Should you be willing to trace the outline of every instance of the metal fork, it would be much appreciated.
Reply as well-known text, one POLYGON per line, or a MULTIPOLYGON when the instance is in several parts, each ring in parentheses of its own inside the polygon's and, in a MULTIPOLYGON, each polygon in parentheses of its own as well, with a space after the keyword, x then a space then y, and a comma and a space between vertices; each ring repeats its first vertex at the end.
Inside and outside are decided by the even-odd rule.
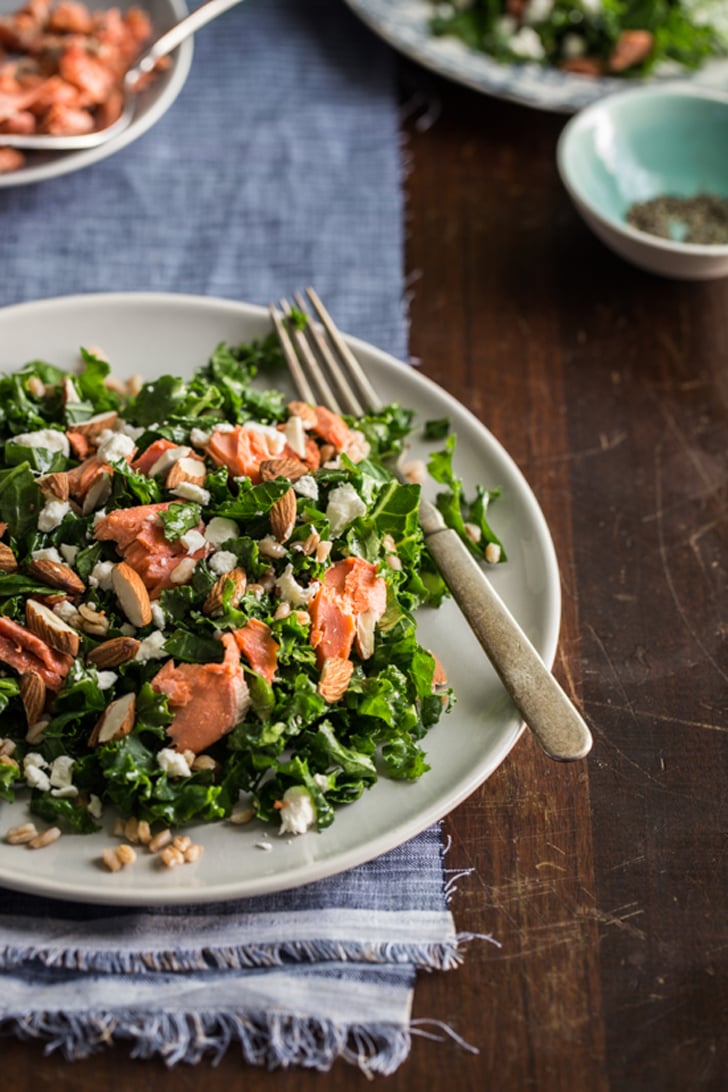
MULTIPOLYGON (((421 498, 419 516, 427 546, 444 580, 518 710, 548 757, 567 762, 585 757, 593 744, 587 725, 492 586, 485 573, 454 530, 447 528, 438 509, 425 497, 421 498)), ((324 404, 334 411, 360 416, 383 405, 349 346, 340 333, 313 288, 305 290, 316 317, 314 317, 301 293, 292 294, 296 308, 308 318, 303 328, 289 321, 293 311, 287 300, 280 300, 280 312, 270 304, 271 317, 297 392, 304 402, 324 404)))

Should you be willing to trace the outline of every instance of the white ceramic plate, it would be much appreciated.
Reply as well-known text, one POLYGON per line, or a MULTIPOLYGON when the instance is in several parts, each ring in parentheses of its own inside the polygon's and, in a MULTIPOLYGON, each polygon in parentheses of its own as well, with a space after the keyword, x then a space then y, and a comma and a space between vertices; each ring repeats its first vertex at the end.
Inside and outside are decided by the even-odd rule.
MULTIPOLYGON (((38 182, 60 176, 83 168, 106 158, 138 138, 159 120, 178 96, 188 76, 193 54, 193 38, 188 38, 172 55, 169 68, 155 79, 148 89, 139 95, 134 119, 127 129, 117 137, 98 147, 68 152, 28 152, 27 164, 20 170, 0 175, 0 189, 38 182)), ((184 0, 120 0, 113 4, 108 0, 87 0, 88 7, 92 10, 115 6, 123 10, 133 6, 142 6, 151 16, 154 38, 158 37, 187 14, 187 7, 184 0)), ((21 0, 0 0, 0 15, 12 12, 21 7, 21 0)))
MULTIPOLYGON (((155 858, 140 856, 134 866, 112 876, 98 865, 101 850, 115 842, 107 832, 89 836, 65 835, 55 844, 37 852, 0 842, 0 885, 62 898, 123 904, 215 901, 294 887, 352 867, 402 843, 447 813, 477 788, 507 755, 521 733, 521 721, 453 602, 438 611, 420 611, 421 641, 441 658, 457 694, 456 707, 427 735, 424 744, 432 769, 413 785, 381 780, 356 803, 340 810, 331 828, 297 837, 268 835, 271 851, 258 848, 267 830, 258 822, 242 827, 224 823, 196 827, 189 832, 206 847, 200 862, 169 871, 155 867, 155 858)), ((190 374, 220 341, 237 344, 270 331, 270 319, 263 308, 206 298, 163 295, 120 294, 81 296, 18 305, 0 311, 0 372, 12 371, 31 359, 43 358, 65 368, 76 367, 80 346, 102 347, 120 378, 139 372, 150 377, 161 373, 190 374)), ((492 580, 548 664, 554 659, 560 616, 559 576, 551 539, 538 504, 515 464, 494 438, 464 407, 418 372, 363 342, 351 341, 383 397, 416 408, 419 422, 449 416, 458 435, 456 465, 469 489, 477 482, 504 488, 491 517, 507 548, 510 561, 492 570, 492 580)), ((0 803, 0 834, 28 816, 25 802, 0 803)))
MULTIPOLYGON (((611 78, 595 79, 532 64, 503 64, 451 37, 434 37, 428 29, 434 6, 427 0, 345 0, 349 5, 373 31, 402 53, 438 74, 492 96, 555 112, 572 113, 613 91, 623 90, 633 82, 611 78)), ((728 86, 728 60, 713 61, 698 72, 685 78, 702 86, 725 90, 728 86)), ((660 82, 654 78, 647 82, 660 82)))

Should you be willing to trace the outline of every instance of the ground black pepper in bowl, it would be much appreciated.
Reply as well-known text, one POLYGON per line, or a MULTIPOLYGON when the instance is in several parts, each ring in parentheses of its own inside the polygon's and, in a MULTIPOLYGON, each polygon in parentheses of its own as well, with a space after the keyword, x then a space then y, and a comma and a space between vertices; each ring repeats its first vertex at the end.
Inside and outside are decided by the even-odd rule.
POLYGON ((705 245, 728 245, 728 199, 712 193, 702 193, 688 198, 665 195, 631 205, 626 214, 627 223, 635 229, 676 242, 705 245))

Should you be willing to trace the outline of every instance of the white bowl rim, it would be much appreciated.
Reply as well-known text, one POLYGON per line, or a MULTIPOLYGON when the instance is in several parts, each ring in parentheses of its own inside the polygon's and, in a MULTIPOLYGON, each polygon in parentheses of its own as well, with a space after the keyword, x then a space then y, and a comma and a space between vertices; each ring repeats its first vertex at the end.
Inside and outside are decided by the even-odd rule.
POLYGON ((586 198, 573 182, 566 165, 567 145, 577 131, 589 125, 593 116, 609 107, 629 99, 668 98, 672 96, 700 99, 728 106, 728 94, 717 90, 697 87, 684 81, 675 81, 658 86, 631 88, 609 95, 591 104, 573 116, 565 125, 558 139, 556 153, 557 167, 563 184, 574 202, 582 206, 603 226, 642 246, 674 255, 725 259, 728 255, 728 244, 698 244, 666 239, 634 228, 627 223, 606 215, 586 198))

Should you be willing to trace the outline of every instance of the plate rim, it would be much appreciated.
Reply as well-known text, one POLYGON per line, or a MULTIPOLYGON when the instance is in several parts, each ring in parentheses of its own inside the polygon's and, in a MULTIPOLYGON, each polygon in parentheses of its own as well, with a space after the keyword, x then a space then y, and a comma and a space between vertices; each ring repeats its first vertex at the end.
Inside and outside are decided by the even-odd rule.
MULTIPOLYGON (((514 708, 504 728, 501 740, 491 747, 486 765, 461 781, 445 802, 434 801, 405 822, 396 823, 396 838, 386 832, 353 848, 338 850, 332 855, 300 864, 280 874, 262 874, 255 880, 218 882, 202 888, 151 888, 148 882, 135 888, 121 888, 111 891, 92 886, 93 876, 87 886, 48 877, 38 880, 23 876, 17 879, 0 866, 0 885, 25 893, 91 905, 98 904, 117 906, 207 904, 289 890, 333 876, 373 859, 407 841, 447 815, 485 782, 507 757, 526 728, 514 708)), ((525 504, 539 534, 539 552, 547 577, 546 583, 551 605, 543 620, 544 632, 537 647, 547 667, 551 668, 557 651, 562 605, 560 575, 555 547, 544 515, 536 497, 519 466, 493 433, 462 403, 426 375, 366 340, 344 335, 353 348, 377 357, 382 367, 403 375, 447 407, 456 408, 487 446, 506 465, 519 486, 518 502, 525 504)), ((4 319, 43 309, 50 312, 68 307, 147 306, 199 307, 213 312, 222 310, 260 321, 269 321, 268 309, 258 304, 223 298, 179 293, 124 291, 96 293, 79 293, 28 300, 0 308, 0 330, 4 319)))

